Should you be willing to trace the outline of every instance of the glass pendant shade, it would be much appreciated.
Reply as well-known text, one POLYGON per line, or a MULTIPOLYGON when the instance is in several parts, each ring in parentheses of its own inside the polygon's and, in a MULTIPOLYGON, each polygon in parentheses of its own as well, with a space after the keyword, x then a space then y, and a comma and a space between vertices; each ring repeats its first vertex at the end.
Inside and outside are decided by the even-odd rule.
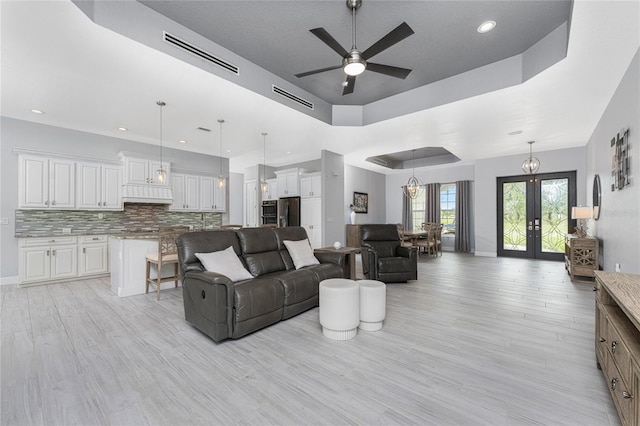
POLYGON ((267 134, 265 131, 263 134, 262 132, 263 140, 263 169, 261 185, 261 189, 263 193, 269 192, 268 191, 268 184, 266 180, 266 138, 267 134))
POLYGON ((530 147, 530 154, 529 158, 525 160, 522 164, 522 169, 525 173, 530 174, 534 174, 539 170, 540 166, 540 160, 537 158, 532 156, 532 145, 535 141, 531 141, 527 143, 529 143, 530 147))
POLYGON ((222 119, 218 119, 219 126, 220 132, 220 140, 219 161, 219 169, 218 188, 222 189, 224 187, 225 183, 225 179, 222 172, 222 141, 223 143, 222 136, 222 124, 226 121, 222 119))
POLYGON ((167 104, 162 101, 157 101, 156 103, 160 108, 160 165, 156 173, 156 181, 161 184, 165 183, 166 179, 166 172, 163 167, 163 157, 162 159, 163 153, 163 107, 167 104))

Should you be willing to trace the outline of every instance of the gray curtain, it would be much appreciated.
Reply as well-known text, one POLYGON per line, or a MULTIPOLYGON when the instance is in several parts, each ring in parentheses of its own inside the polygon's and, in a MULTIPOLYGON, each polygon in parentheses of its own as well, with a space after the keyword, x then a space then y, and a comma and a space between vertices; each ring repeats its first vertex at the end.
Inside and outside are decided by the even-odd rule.
POLYGON ((411 198, 407 196, 403 186, 402 197, 402 224, 405 231, 412 230, 413 219, 412 216, 412 202, 411 198))
POLYGON ((470 252, 471 248, 470 239, 470 232, 471 204, 470 181, 456 181, 456 209, 455 240, 454 247, 456 252, 470 252))
POLYGON ((428 222, 440 223, 441 218, 440 209, 440 183, 431 183, 425 185, 425 221, 428 222))

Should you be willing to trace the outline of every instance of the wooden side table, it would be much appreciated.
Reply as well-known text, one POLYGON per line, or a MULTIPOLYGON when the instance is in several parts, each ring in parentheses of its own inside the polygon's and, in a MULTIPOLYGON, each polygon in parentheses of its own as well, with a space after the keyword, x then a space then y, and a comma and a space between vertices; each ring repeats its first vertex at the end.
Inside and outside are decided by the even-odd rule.
POLYGON ((340 249, 336 249, 333 247, 325 247, 323 248, 318 248, 313 251, 318 252, 333 252, 344 253, 346 254, 345 259, 344 272, 343 277, 347 279, 356 280, 356 254, 362 250, 356 247, 341 247, 340 249))
POLYGON ((572 234, 567 234, 565 242, 565 267, 573 282, 575 276, 588 277, 595 277, 595 273, 599 268, 599 240, 593 236, 582 237, 578 237, 572 234))

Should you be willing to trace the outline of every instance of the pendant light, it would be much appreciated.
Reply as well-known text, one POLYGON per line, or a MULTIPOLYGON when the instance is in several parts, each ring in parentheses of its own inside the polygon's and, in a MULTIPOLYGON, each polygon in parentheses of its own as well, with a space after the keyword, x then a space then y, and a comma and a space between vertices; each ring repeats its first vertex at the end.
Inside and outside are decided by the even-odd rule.
POLYGON ((539 170, 540 166, 540 162, 538 158, 532 156, 532 145, 536 142, 534 141, 527 142, 530 146, 530 154, 529 158, 524 161, 522 165, 522 169, 525 173, 530 174, 534 174, 539 170))
POLYGON ((165 183, 166 177, 166 172, 163 167, 163 133, 162 135, 163 127, 163 107, 167 104, 161 100, 156 102, 160 109, 160 165, 156 173, 156 178, 157 182, 162 184, 165 183))
POLYGON ((421 194, 424 189, 424 185, 420 179, 415 177, 415 150, 412 150, 412 177, 408 179, 407 185, 403 187, 403 191, 406 196, 412 199, 416 198, 421 194))
POLYGON ((222 126, 225 121, 224 119, 218 119, 219 126, 220 140, 219 161, 219 169, 218 186, 221 190, 223 188, 225 183, 225 179, 222 172, 222 126))
POLYGON ((261 189, 264 194, 268 191, 268 184, 266 180, 266 137, 268 133, 264 132, 262 133, 261 133, 263 137, 263 173, 261 185, 261 189))

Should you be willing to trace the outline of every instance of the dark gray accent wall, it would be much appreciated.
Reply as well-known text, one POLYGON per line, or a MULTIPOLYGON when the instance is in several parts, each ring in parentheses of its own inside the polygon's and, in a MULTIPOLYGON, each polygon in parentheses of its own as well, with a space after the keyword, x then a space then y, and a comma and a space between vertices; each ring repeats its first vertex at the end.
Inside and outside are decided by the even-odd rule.
POLYGON ((640 48, 636 53, 631 63, 589 140, 587 147, 587 157, 588 171, 586 181, 582 183, 584 190, 587 194, 587 205, 593 205, 592 188, 594 175, 599 173, 602 183, 602 198, 600 220, 589 220, 589 234, 594 235, 601 239, 601 265, 605 271, 615 271, 615 264, 619 262, 621 272, 640 273, 640 103, 640 48), (610 140, 624 128, 629 128, 631 184, 622 190, 611 191, 611 157, 610 140))

